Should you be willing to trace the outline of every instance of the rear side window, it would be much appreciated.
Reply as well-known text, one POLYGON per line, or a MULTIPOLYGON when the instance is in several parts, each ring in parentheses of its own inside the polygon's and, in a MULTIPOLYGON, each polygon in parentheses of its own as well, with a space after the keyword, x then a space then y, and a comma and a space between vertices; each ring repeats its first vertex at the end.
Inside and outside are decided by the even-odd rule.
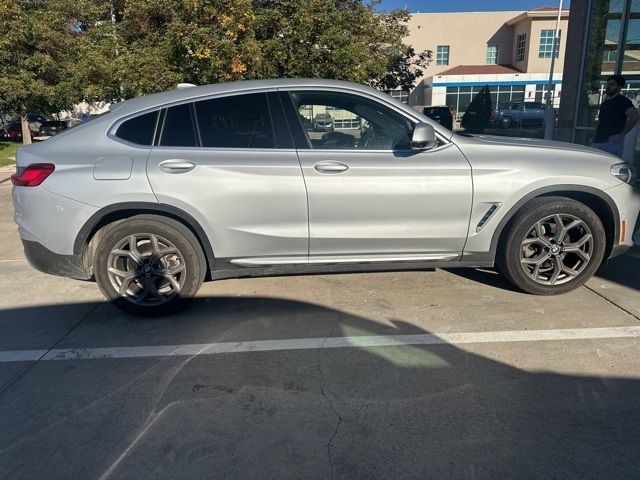
POLYGON ((144 114, 130 119, 121 124, 118 128, 115 135, 119 138, 140 145, 151 146, 153 142, 157 119, 159 111, 144 114))
POLYGON ((195 103, 196 114, 203 147, 242 148, 275 148, 274 136, 266 94, 262 93, 233 96, 216 99, 206 100, 195 103))
POLYGON ((166 113, 160 141, 160 146, 183 147, 193 147, 197 146, 195 130, 191 113, 191 107, 189 103, 168 108, 166 113))

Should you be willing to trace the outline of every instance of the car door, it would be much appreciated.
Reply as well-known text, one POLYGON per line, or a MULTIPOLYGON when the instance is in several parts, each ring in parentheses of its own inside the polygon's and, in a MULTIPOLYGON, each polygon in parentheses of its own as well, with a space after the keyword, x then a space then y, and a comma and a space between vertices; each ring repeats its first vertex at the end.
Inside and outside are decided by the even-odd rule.
POLYGON ((416 152, 411 150, 410 143, 415 120, 378 98, 332 90, 291 89, 283 95, 293 133, 299 147, 298 152, 308 192, 310 240, 309 263, 365 261, 447 260, 458 258, 466 241, 472 201, 471 166, 455 145, 443 139, 438 147, 428 151, 416 152), (299 120, 301 111, 331 111, 334 121, 335 132, 316 132, 304 127, 299 120))
POLYGON ((148 160, 148 177, 154 192, 160 202, 180 208, 198 220, 209 235, 216 259, 216 268, 239 266, 255 266, 279 262, 284 258, 306 263, 308 252, 308 223, 306 191, 297 155, 284 116, 279 99, 275 105, 269 105, 268 94, 263 92, 219 97, 169 107, 163 110, 163 124, 148 160))

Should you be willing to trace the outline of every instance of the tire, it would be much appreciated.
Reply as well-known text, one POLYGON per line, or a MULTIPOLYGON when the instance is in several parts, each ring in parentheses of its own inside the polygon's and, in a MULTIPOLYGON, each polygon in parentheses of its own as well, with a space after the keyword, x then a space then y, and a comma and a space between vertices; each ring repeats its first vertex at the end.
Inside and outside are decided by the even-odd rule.
POLYGON ((602 262, 606 247, 606 236, 602 223, 592 209, 577 201, 562 197, 544 197, 533 200, 515 215, 500 245, 496 260, 499 271, 512 283, 524 292, 537 295, 553 295, 565 293, 580 287, 593 275, 602 262))
POLYGON ((513 123, 511 118, 509 117, 504 117, 502 118, 501 118, 499 123, 501 128, 506 130, 510 128, 511 128, 512 124, 513 123))
POLYGON ((156 316, 173 313, 183 306, 185 300, 194 296, 202 285, 206 271, 206 259, 198 241, 194 235, 188 228, 176 221, 165 217, 153 215, 139 215, 107 225, 96 249, 93 261, 93 267, 97 284, 106 298, 122 310, 139 315, 156 316))

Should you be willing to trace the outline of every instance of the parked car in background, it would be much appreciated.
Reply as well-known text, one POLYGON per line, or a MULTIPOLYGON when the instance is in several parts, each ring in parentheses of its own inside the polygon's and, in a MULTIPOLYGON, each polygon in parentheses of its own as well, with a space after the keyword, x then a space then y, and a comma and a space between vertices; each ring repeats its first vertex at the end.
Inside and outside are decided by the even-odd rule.
MULTIPOLYGON (((543 126, 545 115, 545 105, 540 102, 519 100, 521 101, 513 101, 500 104, 493 114, 493 124, 494 128, 508 129, 516 127, 519 128, 534 128, 543 126)), ((554 109, 556 119, 558 114, 557 109, 554 109)))
POLYGON ((80 119, 69 119, 61 121, 46 121, 42 123, 37 134, 33 136, 35 140, 45 140, 61 132, 79 124, 83 122, 80 119))
POLYGON ((448 129, 453 131, 453 117, 451 113, 450 107, 446 106, 416 106, 413 108, 417 111, 434 120, 448 129))
POLYGON ((313 126, 315 130, 322 131, 334 131, 334 121, 329 113, 320 113, 315 116, 313 126))
POLYGON ((84 280, 94 278, 105 296, 123 309, 144 314, 165 314, 196 293, 204 280, 288 274, 494 266, 517 287, 530 294, 549 295, 565 293, 583 285, 605 260, 629 250, 640 207, 640 199, 632 188, 630 167, 617 157, 592 148, 561 142, 489 136, 459 135, 377 89, 347 82, 305 79, 282 79, 222 83, 165 92, 124 101, 108 114, 36 144, 18 149, 16 174, 12 176, 15 217, 27 259, 35 269, 84 280), (366 128, 327 133, 313 140, 298 116, 303 106, 334 107, 366 122, 366 128))
MULTIPOLYGON (((0 128, 0 140, 11 141, 22 141, 22 125, 18 122, 12 122, 7 124, 0 128)), ((32 137, 38 133, 32 130, 31 130, 32 137)))

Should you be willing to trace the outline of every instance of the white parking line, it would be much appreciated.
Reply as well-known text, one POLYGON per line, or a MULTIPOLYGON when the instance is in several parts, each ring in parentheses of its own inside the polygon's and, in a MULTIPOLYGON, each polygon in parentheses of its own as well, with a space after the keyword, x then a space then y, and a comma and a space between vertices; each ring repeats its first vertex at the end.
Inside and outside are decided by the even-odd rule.
POLYGON ((257 341, 199 344, 95 348, 82 348, 43 350, 0 351, 0 363, 4 362, 74 360, 133 358, 206 355, 270 351, 345 348, 362 348, 415 345, 494 343, 582 340, 614 338, 640 338, 640 325, 620 327, 544 330, 507 331, 377 336, 361 336, 257 341))

